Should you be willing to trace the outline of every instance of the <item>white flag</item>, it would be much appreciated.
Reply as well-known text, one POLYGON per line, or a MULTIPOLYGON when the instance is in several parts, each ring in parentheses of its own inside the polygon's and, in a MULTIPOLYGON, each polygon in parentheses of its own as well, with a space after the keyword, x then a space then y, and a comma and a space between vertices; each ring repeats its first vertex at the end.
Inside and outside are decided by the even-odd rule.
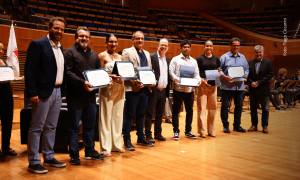
POLYGON ((9 66, 13 66, 14 74, 15 77, 19 77, 20 76, 19 72, 19 68, 18 51, 16 39, 13 23, 13 21, 11 25, 9 40, 8 42, 7 53, 7 61, 9 66))

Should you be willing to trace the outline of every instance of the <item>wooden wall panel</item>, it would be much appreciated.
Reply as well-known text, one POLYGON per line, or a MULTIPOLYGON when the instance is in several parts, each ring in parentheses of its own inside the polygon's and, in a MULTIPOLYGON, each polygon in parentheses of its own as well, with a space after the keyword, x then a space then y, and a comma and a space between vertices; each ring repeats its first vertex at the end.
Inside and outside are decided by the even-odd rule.
MULTIPOLYGON (((22 51, 26 52, 30 42, 33 40, 44 37, 48 34, 48 31, 24 28, 19 27, 15 27, 16 38, 19 51, 22 51)), ((92 36, 90 40, 91 42, 89 47, 98 53, 102 52, 106 50, 105 45, 105 37, 96 37, 92 36)), ((64 50, 74 45, 75 41, 74 34, 65 33, 63 39, 62 37, 61 43, 63 46, 64 50)), ((4 42, 5 49, 7 48, 10 26, 0 25, 1 34, 0 41, 4 42)), ((180 47, 179 43, 170 43, 170 47, 166 57, 171 58, 180 54, 180 47)), ((204 49, 204 45, 200 45, 192 44, 191 56, 196 59, 199 55, 203 54, 204 49)), ((240 47, 240 52, 244 54, 248 60, 252 59, 254 58, 253 51, 253 47, 249 46, 240 47)), ((213 53, 219 57, 230 50, 229 46, 215 45, 213 53)), ((145 41, 144 49, 151 53, 156 52, 158 43, 159 42, 145 41)), ((119 39, 118 51, 127 48, 131 47, 133 45, 132 40, 126 39, 119 39)))

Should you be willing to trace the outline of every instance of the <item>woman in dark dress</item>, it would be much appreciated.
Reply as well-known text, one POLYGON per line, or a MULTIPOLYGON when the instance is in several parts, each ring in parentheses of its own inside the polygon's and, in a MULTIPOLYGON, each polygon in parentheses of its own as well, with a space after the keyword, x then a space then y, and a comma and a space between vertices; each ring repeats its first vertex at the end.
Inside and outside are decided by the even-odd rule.
MULTIPOLYGON (((18 154, 15 151, 10 148, 10 143, 12 127, 13 115, 13 107, 14 109, 13 102, 13 97, 10 82, 0 82, 0 112, 2 131, 2 147, 0 151, 0 156, 5 155, 14 156, 18 154)), ((1 58, 4 53, 4 46, 2 42, 0 42, 0 58, 1 58)), ((0 59, 0 67, 1 66, 7 66, 7 64, 4 60, 0 59)))

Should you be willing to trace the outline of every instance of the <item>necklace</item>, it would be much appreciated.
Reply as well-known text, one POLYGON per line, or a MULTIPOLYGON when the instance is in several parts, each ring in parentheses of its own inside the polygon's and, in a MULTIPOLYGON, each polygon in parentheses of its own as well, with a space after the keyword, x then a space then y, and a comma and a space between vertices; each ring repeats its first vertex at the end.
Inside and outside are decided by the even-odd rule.
POLYGON ((106 51, 107 53, 108 54, 113 56, 114 58, 115 54, 114 52, 111 54, 107 52, 109 51, 106 51))

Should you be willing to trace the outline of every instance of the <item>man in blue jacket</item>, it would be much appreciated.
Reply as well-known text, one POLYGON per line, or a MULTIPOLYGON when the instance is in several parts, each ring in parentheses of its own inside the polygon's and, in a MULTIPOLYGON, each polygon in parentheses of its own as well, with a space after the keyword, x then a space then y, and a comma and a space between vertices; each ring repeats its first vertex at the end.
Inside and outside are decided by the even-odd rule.
POLYGON ((62 101, 61 96, 63 90, 64 65, 63 48, 59 42, 62 38, 64 33, 65 23, 64 19, 56 17, 49 20, 49 33, 46 37, 32 41, 29 46, 27 52, 27 57, 25 65, 25 85, 27 97, 30 98, 32 109, 32 117, 28 137, 28 156, 29 162, 28 171, 39 174, 49 172, 41 164, 39 153, 40 137, 43 131, 42 143, 41 147, 44 159, 44 166, 65 167, 66 163, 59 162, 54 157, 54 152, 53 150, 58 119, 62 101))

